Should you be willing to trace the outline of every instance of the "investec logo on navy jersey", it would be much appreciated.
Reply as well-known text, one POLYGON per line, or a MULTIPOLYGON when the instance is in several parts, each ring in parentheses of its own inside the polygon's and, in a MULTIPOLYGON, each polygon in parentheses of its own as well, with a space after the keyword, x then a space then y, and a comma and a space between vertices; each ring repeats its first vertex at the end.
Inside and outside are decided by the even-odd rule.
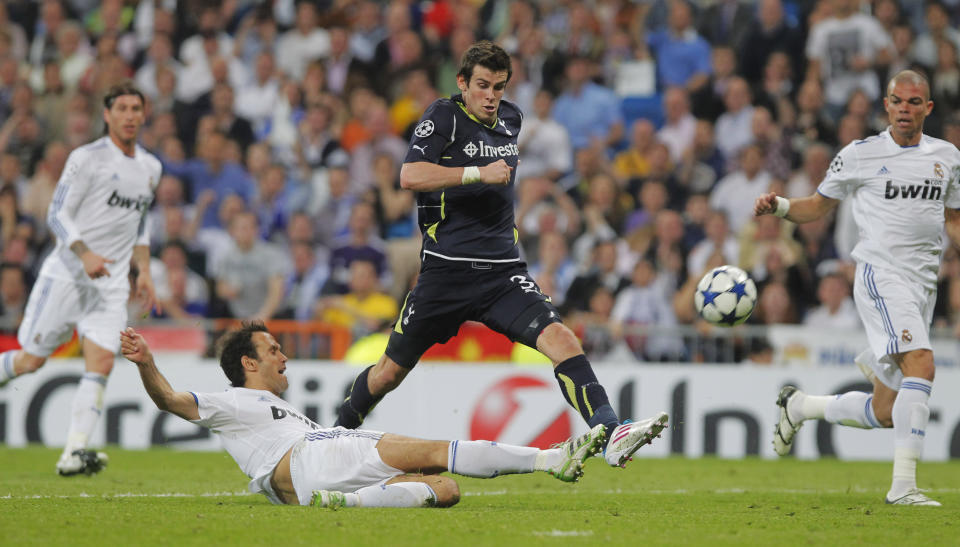
POLYGON ((940 200, 942 197, 942 181, 934 179, 925 179, 922 185, 895 185, 892 180, 887 180, 885 188, 885 199, 891 200, 899 198, 904 199, 917 199, 940 200))
POLYGON ((111 207, 132 208, 138 211, 144 211, 150 204, 151 200, 151 196, 129 197, 121 195, 115 190, 114 190, 108 199, 107 205, 111 207))
POLYGON ((479 157, 498 157, 519 156, 519 149, 517 145, 513 143, 497 146, 488 145, 479 139, 476 144, 472 141, 467 143, 463 148, 463 152, 472 158, 479 153, 479 157))

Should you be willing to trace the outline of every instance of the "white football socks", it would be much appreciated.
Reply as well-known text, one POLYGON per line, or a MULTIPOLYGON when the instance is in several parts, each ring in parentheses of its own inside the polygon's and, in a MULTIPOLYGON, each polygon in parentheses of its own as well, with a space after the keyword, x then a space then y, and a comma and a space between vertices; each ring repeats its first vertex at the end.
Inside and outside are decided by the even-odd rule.
POLYGON ((869 429, 882 427, 876 418, 872 406, 873 395, 862 392, 848 392, 829 398, 823 410, 823 418, 830 423, 865 429, 869 429))
POLYGON ((892 414, 895 443, 893 475, 892 485, 887 497, 891 499, 899 498, 916 487, 916 466, 922 452, 924 438, 929 416, 928 402, 932 387, 932 381, 917 377, 904 377, 892 410, 892 414))
POLYGON ((107 381, 107 376, 94 372, 85 372, 77 387, 73 400, 70 426, 63 454, 68 456, 75 450, 86 448, 90 437, 100 416, 103 406, 103 395, 107 381))
POLYGON ((422 482, 396 482, 398 483, 371 486, 362 488, 353 493, 345 493, 345 506, 350 507, 393 507, 397 508, 414 507, 428 507, 436 504, 436 494, 430 486, 422 482))
POLYGON ((511 445, 488 441, 469 441, 459 440, 450 442, 448 450, 448 469, 451 473, 480 478, 491 478, 501 475, 534 472, 540 451, 536 448, 511 445))

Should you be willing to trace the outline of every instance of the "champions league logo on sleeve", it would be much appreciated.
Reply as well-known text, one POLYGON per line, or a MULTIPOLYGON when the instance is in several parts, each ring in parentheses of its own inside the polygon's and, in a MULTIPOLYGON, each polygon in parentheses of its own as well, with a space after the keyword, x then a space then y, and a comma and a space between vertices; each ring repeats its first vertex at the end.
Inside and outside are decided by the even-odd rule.
POLYGON ((430 136, 433 132, 435 127, 433 121, 428 119, 420 122, 415 128, 414 133, 416 137, 422 138, 430 136))
POLYGON ((843 166, 843 160, 838 154, 831 163, 829 167, 830 171, 834 173, 838 173, 842 170, 843 166))

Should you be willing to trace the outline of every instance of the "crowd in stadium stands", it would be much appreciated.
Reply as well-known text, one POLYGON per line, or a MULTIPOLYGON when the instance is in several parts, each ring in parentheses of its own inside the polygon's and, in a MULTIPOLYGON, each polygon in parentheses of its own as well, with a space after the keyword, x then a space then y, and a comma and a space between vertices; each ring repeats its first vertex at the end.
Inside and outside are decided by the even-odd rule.
MULTIPOLYGON (((142 144, 162 158, 164 171, 149 218, 157 293, 168 318, 216 317, 318 319, 342 324, 359 336, 390 325, 417 271, 419 242, 415 196, 399 187, 399 170, 412 128, 431 101, 455 92, 460 53, 481 37, 496 41, 514 57, 506 97, 525 112, 516 189, 520 243, 531 272, 583 338, 589 355, 600 358, 630 325, 675 325, 695 322, 690 295, 702 272, 719 264, 738 264, 752 275, 761 291, 753 323, 855 327, 859 324, 850 299, 851 249, 857 237, 847 208, 822 221, 796 226, 773 216, 752 217, 753 198, 771 188, 788 197, 813 194, 838 147, 886 128, 882 87, 892 73, 911 66, 929 75, 935 107, 925 132, 960 145, 960 2, 892 0, 704 0, 692 3, 670 0, 390 0, 6 0, 0 4, 0 320, 3 331, 14 332, 41 259, 52 243, 45 215, 69 151, 103 133, 101 94, 112 84, 130 77, 150 100, 142 144)), ((936 323, 955 326, 960 306, 960 265, 956 252, 946 251, 936 323)), ((656 360, 682 352, 683 341, 666 336, 648 340, 626 338, 639 359, 656 360)))

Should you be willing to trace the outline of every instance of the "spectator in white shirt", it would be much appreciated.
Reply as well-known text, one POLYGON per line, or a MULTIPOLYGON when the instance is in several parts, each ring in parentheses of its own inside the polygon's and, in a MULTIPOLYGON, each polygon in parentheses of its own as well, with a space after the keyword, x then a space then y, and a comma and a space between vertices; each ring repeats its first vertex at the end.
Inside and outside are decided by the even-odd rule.
POLYGON ((724 97, 725 112, 718 117, 715 127, 716 143, 729 165, 738 155, 745 146, 753 141, 752 127, 753 109, 749 86, 743 78, 733 77, 729 82, 724 97))
POLYGON ((704 225, 705 237, 693 247, 687 257, 687 272, 691 273, 705 271, 708 260, 714 253, 719 252, 723 256, 725 264, 737 264, 740 252, 740 247, 736 238, 730 233, 729 224, 725 212, 714 210, 709 212, 704 225))
POLYGON ((276 54, 277 60, 280 70, 290 77, 299 80, 303 77, 307 64, 311 61, 326 57, 330 51, 330 37, 326 30, 317 26, 317 14, 315 5, 310 2, 300 2, 297 7, 297 15, 294 27, 281 35, 277 41, 276 54))
POLYGON ((722 211, 727 215, 732 230, 736 235, 753 217, 753 206, 742 198, 746 195, 759 195, 767 192, 772 180, 770 174, 762 169, 764 157, 761 149, 758 145, 750 144, 740 153, 740 169, 726 176, 719 181, 711 193, 710 198, 710 207, 722 211))
POLYGON ((820 281, 817 292, 817 297, 820 302, 819 306, 809 311, 804 319, 803 323, 808 326, 824 329, 861 329, 861 323, 853 300, 850 295, 850 288, 848 283, 841 273, 836 272, 825 275, 820 281))
POLYGON ((238 91, 234 104, 234 111, 241 117, 248 119, 253 126, 256 134, 262 135, 266 124, 273 112, 274 105, 279 95, 280 85, 276 75, 276 68, 273 54, 267 51, 263 51, 257 55, 254 68, 254 80, 248 85, 238 91))
POLYGON ((686 151, 692 146, 696 127, 696 120, 691 112, 688 92, 683 87, 671 87, 664 93, 663 106, 665 117, 665 124, 657 133, 657 139, 666 144, 670 152, 671 161, 676 164, 681 162, 686 151))
POLYGON ((567 130, 550 116, 553 104, 553 98, 549 91, 542 89, 535 95, 533 116, 525 117, 518 141, 520 152, 520 164, 517 169, 517 180, 532 177, 543 176, 555 181, 572 168, 572 150, 567 130))

